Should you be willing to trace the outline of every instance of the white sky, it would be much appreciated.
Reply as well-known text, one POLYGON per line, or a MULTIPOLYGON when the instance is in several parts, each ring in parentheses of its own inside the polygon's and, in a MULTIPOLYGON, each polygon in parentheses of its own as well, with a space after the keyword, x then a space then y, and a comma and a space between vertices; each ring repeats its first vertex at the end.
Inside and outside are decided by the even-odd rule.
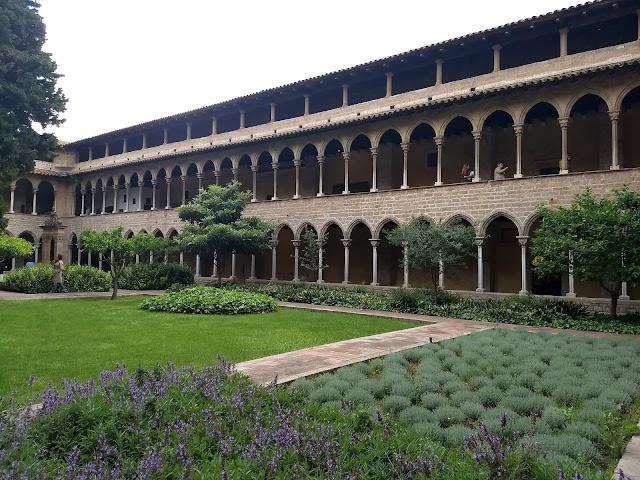
POLYGON ((47 26, 46 51, 51 52, 63 77, 59 83, 69 99, 65 123, 54 131, 61 140, 73 141, 143 122, 193 109, 344 68, 441 41, 582 3, 574 0, 437 0, 321 0, 44 0, 40 12, 47 26))

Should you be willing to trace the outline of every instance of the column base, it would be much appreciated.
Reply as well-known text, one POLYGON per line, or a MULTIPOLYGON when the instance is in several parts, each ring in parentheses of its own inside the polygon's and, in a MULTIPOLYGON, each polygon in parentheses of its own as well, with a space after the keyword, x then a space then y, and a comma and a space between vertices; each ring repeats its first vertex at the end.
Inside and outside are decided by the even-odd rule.
POLYGON ((620 169, 620 165, 611 165, 610 168, 610 170, 618 170, 620 169))
POLYGON ((476 288, 476 292, 484 292, 487 290, 484 288, 478 287, 480 288, 476 288))
POLYGON ((94 213, 90 213, 90 216, 94 216, 96 214, 94 213))
POLYGON ((574 293, 568 293, 567 292, 566 297, 571 298, 575 298, 578 296, 574 293))
POLYGON ((252 198, 250 202, 252 203, 256 203, 257 201, 257 199, 253 198, 252 198))
POLYGON ((559 174, 561 175, 565 175, 569 173, 569 171, 567 170, 560 170, 559 174))
POLYGON ((300 279, 298 278, 294 278, 292 281, 295 283, 299 283, 300 281, 300 279))
POLYGON ((150 211, 154 211, 157 209, 155 207, 151 207, 150 211))
POLYGON ((475 177, 472 179, 472 183, 476 183, 481 181, 481 178, 479 177, 475 177))
MULTIPOLYGON (((82 212, 79 216, 84 217, 82 216, 87 216, 83 213, 82 212)), ((35 213, 32 213, 32 215, 35 215, 35 213)))
POLYGON ((226 279, 231 282, 235 282, 237 279, 237 277, 235 276, 231 276, 226 279))
POLYGON ((325 282, 324 280, 320 279, 315 282, 319 284, 324 284, 325 282))
POLYGON ((400 187, 402 190, 407 189, 410 187, 408 185, 403 185, 400 187))
POLYGON ((370 285, 373 286, 378 286, 381 285, 377 282, 371 282, 370 285))
POLYGON ((257 277, 253 276, 250 276, 249 279, 250 281, 254 281, 257 280, 257 277))
POLYGON ((436 182, 435 181, 434 186, 442 186, 443 184, 443 182, 439 181, 441 182, 436 182))
POLYGON ((322 197, 326 195, 323 193, 319 193, 315 195, 318 197, 322 197))
POLYGON ((295 195, 291 198, 296 199, 298 199, 303 198, 299 195, 295 195))
POLYGON ((371 193, 375 193, 379 191, 378 190, 377 188, 371 188, 370 191, 371 193))
POLYGON ((342 193, 343 195, 348 194, 351 192, 349 191, 342 191, 342 193))
POLYGON ((275 201, 280 199, 277 197, 273 197, 272 196, 271 201, 275 201))
POLYGON ((520 296, 525 296, 530 295, 528 294, 531 293, 526 290, 520 290, 519 293, 520 296))
POLYGON ((619 297, 619 301, 628 301, 630 300, 630 296, 628 295, 622 295, 619 297))
POLYGON ((515 174, 513 178, 523 178, 523 175, 521 174, 515 174))
POLYGON ((106 213, 103 211, 102 210, 100 214, 103 215, 106 213))
POLYGON ((275 282, 279 280, 275 277, 272 277, 268 280, 271 282, 275 282))
POLYGON ((351 283, 348 281, 343 281, 341 282, 343 285, 347 285, 351 283))
POLYGON ((408 283, 403 283, 402 288, 410 288, 410 284, 408 283))

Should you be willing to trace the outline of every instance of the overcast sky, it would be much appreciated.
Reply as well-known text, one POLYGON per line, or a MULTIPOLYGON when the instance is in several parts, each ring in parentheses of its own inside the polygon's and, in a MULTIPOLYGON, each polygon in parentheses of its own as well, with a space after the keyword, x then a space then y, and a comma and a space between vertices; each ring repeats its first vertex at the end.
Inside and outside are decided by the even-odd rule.
POLYGON ((470 33, 582 3, 574 0, 486 0, 482 1, 468 0, 324 0, 320 1, 260 0, 44 0, 40 12, 47 26, 46 50, 52 54, 63 77, 59 82, 69 100, 65 123, 55 131, 61 140, 73 141, 311 77, 470 33))

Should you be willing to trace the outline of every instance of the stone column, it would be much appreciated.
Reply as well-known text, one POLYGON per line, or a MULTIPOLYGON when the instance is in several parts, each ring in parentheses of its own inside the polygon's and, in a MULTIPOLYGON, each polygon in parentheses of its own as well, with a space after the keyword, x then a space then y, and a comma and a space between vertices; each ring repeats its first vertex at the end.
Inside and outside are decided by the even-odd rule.
POLYGON ((279 241, 276 240, 272 241, 272 266, 271 264, 272 270, 271 281, 277 281, 277 246, 278 242, 279 241))
POLYGON ((623 301, 627 301, 630 300, 630 296, 628 294, 628 287, 627 282, 622 282, 621 285, 621 294, 619 298, 619 300, 623 301))
POLYGON ((344 189, 342 193, 342 194, 346 194, 350 193, 349 190, 349 164, 350 152, 343 152, 344 166, 344 189))
POLYGON ((574 270, 573 263, 573 252, 569 250, 568 281, 569 292, 565 295, 570 298, 576 298, 575 290, 573 270, 574 270))
POLYGON ((165 145, 169 143, 169 130, 168 128, 164 128, 163 131, 163 145, 165 145))
POLYGON ((103 215, 107 212, 105 212, 106 208, 106 189, 105 185, 102 185, 102 202, 101 215, 103 215))
POLYGON ((140 263, 140 256, 141 255, 137 254, 135 256, 135 263, 138 264, 140 263))
POLYGON ((439 288, 444 288, 445 284, 444 283, 444 266, 441 260, 439 263, 439 273, 438 284, 439 288))
POLYGON ((138 189, 138 206, 137 210, 140 211, 143 209, 143 203, 142 199, 143 195, 143 190, 144 182, 140 181, 137 183, 138 189))
POLYGON ((215 185, 219 186, 220 181, 220 177, 221 173, 219 170, 215 170, 214 172, 215 180, 215 185))
POLYGON ((410 143, 402 143, 401 148, 403 152, 403 182, 400 189, 405 189, 409 188, 408 181, 408 156, 410 148, 410 143))
POLYGON ((349 85, 347 84, 343 84, 342 87, 342 94, 343 100, 342 107, 345 107, 349 105, 348 94, 349 85))
POLYGON ((13 183, 10 187, 10 206, 9 213, 16 213, 14 212, 15 200, 15 195, 16 187, 13 183))
POLYGON ((39 251, 40 243, 35 243, 34 246, 34 261, 36 264, 39 263, 39 251))
POLYGON ((371 148, 370 151, 372 155, 372 187, 369 192, 376 192, 378 191, 377 184, 377 163, 378 149, 376 148, 371 148))
MULTIPOLYGON (((81 209, 80 216, 85 216, 85 198, 86 190, 82 190, 84 189, 80 190, 81 200, 81 209)), ((35 193, 34 196, 34 210, 33 214, 35 214, 35 193)))
POLYGON ((501 45, 495 45, 492 47, 493 51, 493 71, 494 73, 500 71, 501 67, 501 45))
POLYGON ((350 265, 349 254, 349 248, 352 242, 352 239, 341 239, 344 249, 344 264, 343 279, 342 284, 349 284, 349 269, 350 265))
POLYGON ((567 28, 562 28, 559 30, 560 36, 560 57, 562 57, 567 56, 568 52, 568 33, 569 29, 567 28))
POLYGON ((435 137, 434 140, 436 144, 437 150, 437 179, 434 186, 439 186, 443 185, 442 178, 442 157, 443 145, 444 137, 435 137))
POLYGON ((105 142, 105 155, 103 156, 107 157, 111 155, 110 154, 109 142, 105 142))
POLYGON ((197 173, 196 175, 198 182, 198 190, 201 190, 202 188, 202 180, 203 174, 201 173, 197 173))
POLYGON ((270 105, 271 109, 270 110, 270 122, 275 122, 276 120, 276 103, 271 102, 270 105))
POLYGON ((212 117, 212 134, 210 135, 216 135, 217 133, 217 119, 216 117, 212 117))
POLYGON ((165 177, 166 185, 167 183, 166 202, 165 209, 170 209, 170 205, 171 179, 173 177, 165 177))
POLYGON ((516 136, 516 173, 514 174, 514 178, 523 178, 522 171, 522 144, 523 124, 514 125, 514 129, 516 136))
POLYGON ((324 196, 323 189, 323 166, 325 161, 325 157, 323 156, 317 156, 317 159, 319 167, 319 183, 317 196, 320 197, 320 196, 324 196))
POLYGON ((258 167, 255 165, 251 165, 252 177, 253 182, 252 193, 252 197, 251 202, 257 202, 257 175, 258 167))
POLYGON ((103 258, 102 254, 98 254, 98 268, 99 270, 103 270, 103 258))
POLYGON ((187 123, 186 126, 186 140, 191 140, 192 136, 192 125, 191 123, 187 123))
POLYGON ((636 11, 638 18, 638 34, 637 41, 639 41, 640 43, 640 9, 636 10, 636 11))
POLYGON ((308 116, 310 111, 310 96, 309 94, 305 94, 304 97, 304 116, 308 116))
POLYGON ((437 59, 436 62, 436 81, 435 85, 438 86, 442 84, 443 74, 443 65, 444 61, 441 59, 437 59))
POLYGON ((299 240, 294 240, 296 239, 292 240, 292 241, 294 248, 294 276, 293 281, 298 283, 299 279, 299 249, 303 241, 299 240))
POLYGON ((480 170, 480 143, 482 136, 482 131, 473 131, 472 133, 474 141, 474 149, 475 169, 475 173, 474 177, 472 181, 477 182, 481 181, 480 170))
POLYGON ((569 173, 568 168, 568 132, 569 118, 565 117, 558 119, 561 128, 562 146, 562 167, 560 170, 560 174, 565 174, 569 173))
POLYGON ((233 282, 237 279, 236 272, 236 260, 237 256, 235 250, 233 253, 232 251, 231 262, 231 275, 228 279, 233 282))
POLYGON ((201 275, 201 262, 200 255, 198 254, 196 255, 195 270, 195 275, 196 277, 200 277, 201 275))
POLYGON ((244 109, 239 111, 240 115, 239 124, 239 128, 241 129, 245 128, 245 113, 244 109))
POLYGON ((77 264, 79 265, 83 264, 81 263, 82 257, 82 252, 85 250, 80 246, 82 245, 78 244, 78 253, 77 264))
POLYGON ((483 248, 485 241, 486 237, 476 237, 475 241, 477 248, 477 285, 476 292, 484 292, 485 290, 483 283, 484 282, 483 275, 483 248))
POLYGON ((609 111, 609 116, 611 123, 611 132, 612 154, 612 162, 610 168, 612 170, 617 170, 621 167, 619 166, 618 149, 618 123, 620 111, 609 111))
POLYGON ((93 252, 89 251, 87 253, 87 265, 90 266, 92 265, 92 253, 93 252))
POLYGON ((128 145, 127 138, 124 138, 123 141, 122 153, 127 153, 128 151, 128 145))
POLYGON ((182 175, 180 176, 182 183, 182 191, 181 204, 183 207, 186 203, 186 181, 187 177, 186 175, 182 175))
POLYGON ((408 247, 408 242, 404 241, 403 244, 403 287, 408 289, 409 285, 409 269, 408 256, 409 252, 408 247))
POLYGON ((375 239, 371 238, 370 242, 372 246, 372 279, 371 286, 379 286, 378 279, 378 261, 377 248, 380 243, 380 239, 375 239))
POLYGON ((271 164, 273 172, 273 193, 272 200, 278 200, 277 193, 277 174, 279 165, 276 161, 271 164))
POLYGON ((516 236, 517 239, 520 245, 521 249, 521 289, 519 292, 520 295, 527 295, 529 292, 527 286, 527 263, 526 246, 530 237, 526 236, 516 236))
POLYGON ((53 211, 56 212, 57 212, 57 192, 54 188, 53 190, 53 211))
POLYGON ((113 208, 112 213, 116 213, 117 211, 117 200, 118 188, 118 184, 114 184, 113 187, 113 208))
POLYGON ((33 198, 32 211, 32 215, 37 215, 37 197, 38 189, 36 188, 34 189, 33 190, 33 198))
POLYGON ((237 168, 232 168, 231 170, 232 172, 233 180, 236 181, 238 180, 238 175, 239 169, 237 168))
POLYGON ((129 183, 125 183, 125 190, 126 200, 124 208, 124 212, 128 212, 129 211, 130 195, 130 185, 129 183))
POLYGON ((387 72, 386 75, 386 98, 387 98, 393 95, 393 83, 392 85, 393 73, 391 72, 387 72))
POLYGON ((95 195, 96 191, 95 188, 91 188, 90 190, 91 194, 91 208, 90 215, 95 215, 95 195))
POLYGON ((317 283, 321 284, 324 283, 323 276, 323 269, 324 265, 323 260, 323 249, 324 251, 323 245, 321 240, 317 240, 318 250, 318 278, 317 283))
POLYGON ((185 252, 181 251, 179 253, 179 261, 180 265, 183 265, 184 263, 184 253, 185 252))
POLYGON ((12 268, 12 271, 15 271, 16 269, 16 258, 14 258, 16 257, 12 258, 11 264, 12 268))
POLYGON ((142 149, 146 149, 147 147, 147 140, 148 138, 147 133, 143 133, 142 136, 142 149))
POLYGON ((88 147, 88 161, 94 160, 93 159, 93 149, 90 145, 90 147, 88 147))
POLYGON ((250 276, 249 280, 256 280, 256 276, 255 272, 256 268, 256 261, 255 254, 252 254, 251 257, 250 276))
POLYGON ((152 211, 156 210, 156 195, 157 179, 153 179, 151 180, 152 186, 152 205, 151 209, 152 211))
POLYGON ((218 277, 218 269, 217 254, 217 250, 213 255, 213 268, 212 277, 213 279, 217 279, 218 277))
POLYGON ((301 198, 300 193, 299 195, 300 179, 300 170, 301 160, 299 159, 294 159, 293 164, 294 162, 295 170, 295 193, 293 197, 293 199, 297 199, 301 198))

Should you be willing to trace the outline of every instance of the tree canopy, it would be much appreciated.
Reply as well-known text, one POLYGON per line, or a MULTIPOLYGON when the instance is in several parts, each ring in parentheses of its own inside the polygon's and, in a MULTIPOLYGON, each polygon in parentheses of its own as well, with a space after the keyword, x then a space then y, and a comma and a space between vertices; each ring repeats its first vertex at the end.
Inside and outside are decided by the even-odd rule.
POLYGON ((92 230, 84 230, 80 236, 80 242, 83 248, 94 253, 100 254, 103 260, 109 262, 113 285, 112 300, 117 297, 119 279, 124 268, 134 262, 136 256, 150 251, 156 253, 165 253, 170 247, 170 241, 161 237, 156 237, 152 234, 144 233, 138 233, 129 238, 122 237, 123 227, 121 226, 110 231, 96 232, 92 230))
MULTIPOLYGON (((180 218, 187 223, 176 239, 183 250, 191 254, 212 257, 216 256, 216 261, 223 262, 226 255, 233 253, 257 254, 270 248, 274 226, 271 222, 266 222, 254 217, 242 217, 242 213, 251 196, 250 192, 241 190, 241 185, 234 180, 225 186, 212 185, 202 191, 187 204, 176 209, 180 218)), ((225 268, 219 263, 220 270, 225 268)))
MULTIPOLYGON (((57 141, 53 134, 39 133, 32 127, 37 124, 44 128, 59 125, 62 121, 59 116, 65 109, 67 100, 61 90, 56 84, 60 76, 56 71, 57 67, 50 54, 42 51, 45 38, 45 26, 39 14, 39 2, 32 0, 4 0, 0 9, 0 160, 0 188, 4 188, 14 179, 32 170, 36 159, 43 160, 51 160, 57 141)), ((2 223, 2 213, 0 209, 0 223, 2 223)))
POLYGON ((575 200, 570 206, 553 209, 543 206, 539 207, 538 211, 542 218, 542 223, 532 240, 532 252, 535 256, 534 261, 535 267, 540 276, 567 273, 571 264, 574 277, 579 280, 597 282, 611 297, 611 315, 615 318, 617 311, 617 303, 620 296, 622 282, 640 283, 640 194, 625 187, 620 190, 613 190, 611 198, 596 199, 590 190, 577 195, 575 200))
POLYGON ((28 241, 20 238, 14 237, 0 233, 0 259, 6 258, 23 257, 27 257, 33 253, 33 245, 28 241))

